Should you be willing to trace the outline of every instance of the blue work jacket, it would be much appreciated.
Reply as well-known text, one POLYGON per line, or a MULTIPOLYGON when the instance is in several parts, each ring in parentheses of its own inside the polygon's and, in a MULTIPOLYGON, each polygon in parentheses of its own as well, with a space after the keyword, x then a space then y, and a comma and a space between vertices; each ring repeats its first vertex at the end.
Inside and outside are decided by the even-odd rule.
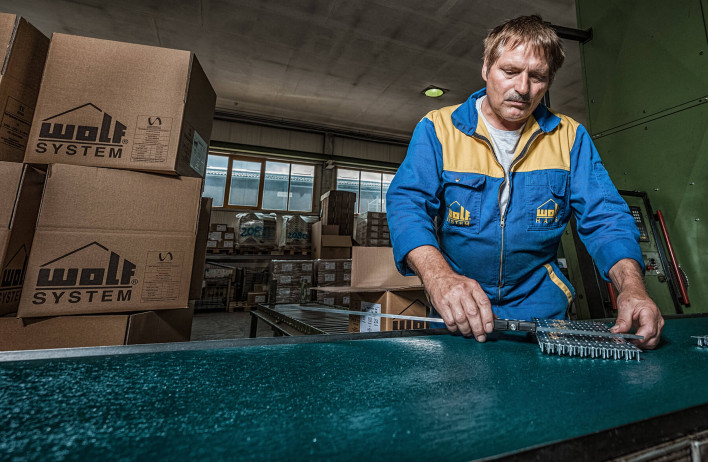
POLYGON ((572 214, 576 216, 578 233, 604 278, 608 280, 608 272, 615 263, 624 258, 634 259, 643 267, 637 227, 627 205, 615 188, 586 129, 571 118, 551 111, 541 104, 536 108, 523 129, 509 176, 509 201, 503 217, 500 211, 500 193, 505 177, 503 168, 496 159, 487 129, 476 110, 476 99, 485 94, 484 88, 461 104, 432 111, 421 120, 414 131, 405 160, 398 170, 387 192, 387 215, 397 268, 404 276, 413 274, 406 262, 407 253, 420 246, 429 245, 438 248, 453 270, 478 282, 489 298, 496 316, 509 319, 563 318, 574 296, 574 289, 558 268, 556 258, 560 239, 572 214))

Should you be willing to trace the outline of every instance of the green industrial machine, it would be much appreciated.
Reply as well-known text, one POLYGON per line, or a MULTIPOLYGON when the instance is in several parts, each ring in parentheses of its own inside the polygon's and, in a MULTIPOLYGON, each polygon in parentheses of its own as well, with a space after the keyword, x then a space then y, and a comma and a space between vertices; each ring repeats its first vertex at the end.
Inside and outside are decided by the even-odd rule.
MULTIPOLYGON (((690 306, 690 299, 687 294, 688 288, 688 278, 676 260, 671 239, 667 232, 661 211, 654 212, 645 192, 619 191, 627 203, 636 222, 640 237, 639 242, 645 268, 645 281, 648 292, 664 315, 683 314, 684 307, 690 306)), ((565 231, 562 241, 559 255, 566 263, 565 273, 577 291, 571 316, 578 319, 609 318, 616 316, 616 295, 614 287, 601 277, 590 256, 581 244, 574 219, 565 231)))
MULTIPOLYGON (((653 259, 661 265, 647 272, 647 288, 664 313, 696 313, 708 311, 708 285, 701 282, 708 269, 708 111, 708 0, 680 0, 673 2, 654 0, 613 1, 577 0, 578 27, 583 30, 592 29, 592 39, 580 45, 588 120, 588 129, 617 188, 626 191, 643 191, 656 212, 661 210, 666 231, 673 245, 674 259, 667 257, 668 268, 657 257, 660 251, 651 232, 641 246, 646 258, 653 259), (685 295, 680 292, 679 282, 684 283, 685 295)), ((579 315, 590 315, 590 305, 581 289, 576 305, 579 315)), ((639 197, 624 195, 630 206, 642 208, 645 201, 639 197)), ((563 240, 565 245, 573 237, 570 227, 563 240)), ((568 256, 569 270, 573 270, 572 256, 568 256)), ((646 226, 652 217, 645 213, 646 226)), ((563 245, 565 251, 573 246, 563 245)))

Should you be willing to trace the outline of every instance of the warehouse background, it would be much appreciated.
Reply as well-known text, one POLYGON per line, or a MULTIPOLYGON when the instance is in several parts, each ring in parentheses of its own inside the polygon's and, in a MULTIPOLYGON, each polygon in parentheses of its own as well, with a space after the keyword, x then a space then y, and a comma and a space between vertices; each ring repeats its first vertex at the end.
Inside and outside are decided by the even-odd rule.
POLYGON ((564 39, 568 59, 550 90, 551 106, 587 125, 618 188, 647 192, 654 208, 662 210, 693 300, 687 311, 702 311, 708 296, 699 281, 706 268, 706 218, 706 127, 706 0, 685 0, 669 5, 659 1, 609 2, 539 1, 488 2, 455 0, 393 2, 384 0, 291 2, 285 1, 190 0, 178 1, 120 1, 0 1, 0 9, 25 16, 46 35, 57 32, 195 51, 218 95, 205 193, 215 198, 212 222, 236 225, 235 213, 259 211, 318 216, 320 195, 331 189, 355 190, 358 196, 355 212, 385 211, 385 186, 405 155, 407 142, 417 121, 431 109, 459 103, 484 84, 480 76, 483 39, 490 27, 512 16, 537 13, 555 25, 593 30, 593 39, 584 44, 564 39), (262 169, 259 197, 238 197, 231 193, 254 181, 250 174, 262 169), (448 90, 441 98, 432 99, 421 95, 429 85, 448 90))

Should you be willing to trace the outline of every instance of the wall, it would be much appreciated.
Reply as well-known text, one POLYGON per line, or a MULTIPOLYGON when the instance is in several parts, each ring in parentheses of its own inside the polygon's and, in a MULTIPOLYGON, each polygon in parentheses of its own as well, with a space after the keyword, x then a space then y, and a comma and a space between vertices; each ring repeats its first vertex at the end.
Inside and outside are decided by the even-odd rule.
POLYGON ((702 283, 708 268, 708 117, 708 0, 680 0, 669 2, 658 0, 609 1, 577 0, 578 27, 582 29, 593 28, 593 39, 581 47, 589 130, 608 170, 618 189, 647 191, 653 210, 661 210, 667 221, 667 225, 678 259, 690 282, 688 293, 692 306, 683 310, 687 313, 708 311, 708 285, 702 283))

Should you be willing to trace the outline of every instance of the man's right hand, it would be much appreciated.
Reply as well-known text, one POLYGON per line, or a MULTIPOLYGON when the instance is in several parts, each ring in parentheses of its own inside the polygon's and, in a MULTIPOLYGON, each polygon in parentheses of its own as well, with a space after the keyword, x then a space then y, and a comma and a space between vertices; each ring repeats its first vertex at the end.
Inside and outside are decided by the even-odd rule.
POLYGON ((421 278, 436 311, 440 314, 448 329, 452 332, 459 332, 465 336, 473 336, 482 343, 486 340, 486 334, 493 332, 494 317, 489 299, 478 283, 474 280, 458 274, 452 270, 440 252, 432 246, 422 246, 411 251, 407 257, 408 263, 421 278))

